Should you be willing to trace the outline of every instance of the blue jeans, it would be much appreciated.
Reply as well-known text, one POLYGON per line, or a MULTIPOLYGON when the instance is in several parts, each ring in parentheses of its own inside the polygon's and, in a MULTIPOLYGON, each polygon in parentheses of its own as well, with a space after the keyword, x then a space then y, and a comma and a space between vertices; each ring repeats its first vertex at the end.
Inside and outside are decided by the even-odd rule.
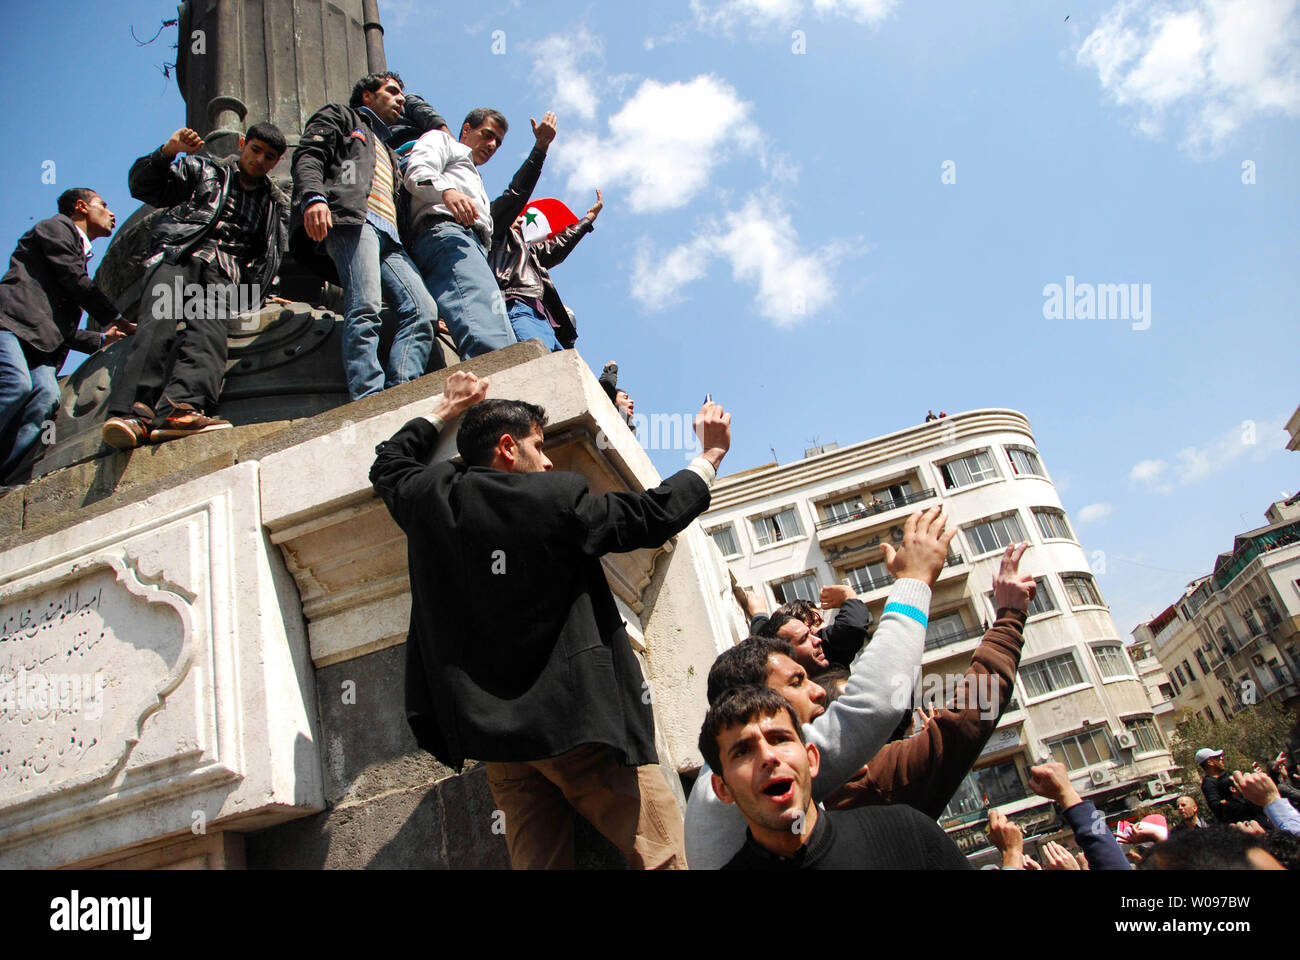
POLYGON ((485 247, 472 231, 454 222, 445 221, 418 228, 418 235, 411 245, 411 255, 421 272, 428 291, 437 302, 439 310, 451 332, 462 360, 505 347, 517 342, 495 277, 488 263, 485 247))
POLYGON ((32 445, 40 438, 44 422, 52 419, 57 410, 60 394, 56 368, 53 364, 30 367, 18 337, 8 330, 0 329, 0 478, 6 474, 21 461, 32 445))
POLYGON ((424 375, 432 349, 438 309, 402 246, 368 224, 334 227, 326 237, 326 248, 338 271, 345 295, 345 321, 342 350, 350 398, 354 400, 424 375), (398 326, 389 354, 386 375, 379 362, 380 313, 385 296, 396 314, 398 326))
POLYGON ((539 339, 552 353, 563 349, 550 322, 537 311, 532 304, 526 301, 512 298, 507 303, 508 314, 514 331, 520 342, 531 339, 539 339))

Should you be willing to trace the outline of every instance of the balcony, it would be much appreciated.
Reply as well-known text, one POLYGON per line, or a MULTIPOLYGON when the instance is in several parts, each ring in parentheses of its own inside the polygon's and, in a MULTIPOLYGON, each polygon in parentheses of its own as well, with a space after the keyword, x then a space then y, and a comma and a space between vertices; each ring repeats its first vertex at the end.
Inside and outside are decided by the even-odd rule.
POLYGON ((968 630, 964 634, 927 638, 924 643, 924 651, 930 651, 982 638, 985 631, 979 627, 968 630))
POLYGON ((830 517, 816 523, 816 530, 820 532, 827 529, 861 520, 935 497, 937 491, 931 487, 901 497, 895 498, 876 504, 864 504, 863 509, 849 514, 830 517))

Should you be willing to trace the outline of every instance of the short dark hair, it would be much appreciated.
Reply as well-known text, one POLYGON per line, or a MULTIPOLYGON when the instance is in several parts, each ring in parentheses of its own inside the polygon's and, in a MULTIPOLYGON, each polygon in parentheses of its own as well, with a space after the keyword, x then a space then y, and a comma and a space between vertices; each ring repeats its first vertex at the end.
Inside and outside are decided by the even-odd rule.
POLYGON ((281 130, 275 125, 269 122, 260 122, 250 127, 245 135, 245 142, 259 139, 278 154, 283 155, 287 148, 287 141, 281 130))
POLYGON ((757 630, 757 635, 762 637, 775 638, 782 627, 788 623, 800 619, 789 612, 783 612, 779 609, 757 630))
POLYGON ((404 90, 404 83, 397 73, 388 71, 365 75, 355 83, 348 105, 354 109, 363 107, 363 92, 376 92, 387 80, 392 79, 404 90))
POLYGON ((541 406, 518 400, 494 399, 483 401, 469 408, 464 415, 457 434, 457 448, 465 463, 470 466, 486 466, 491 463, 493 452, 501 436, 507 434, 518 441, 528 436, 534 428, 543 429, 547 423, 547 414, 541 406))
POLYGON ((702 726, 698 744, 701 752, 712 771, 721 775, 722 768, 717 740, 719 734, 727 728, 747 723, 759 716, 776 716, 783 710, 789 717, 800 743, 804 743, 802 728, 792 705, 776 691, 762 685, 748 685, 730 689, 710 707, 702 726))
POLYGON ((58 197, 57 204, 58 213, 69 217, 75 212, 77 201, 83 201, 89 205, 93 199, 99 195, 95 190, 88 188, 72 188, 65 191, 58 197))
POLYGON ((500 127, 503 135, 508 132, 508 123, 504 115, 500 111, 490 108, 480 107, 472 110, 466 116, 462 125, 467 124, 473 129, 477 129, 488 119, 494 119, 500 127))
POLYGON ((1228 824, 1215 824, 1202 829, 1186 829, 1173 832, 1167 840, 1158 844, 1154 851, 1140 863, 1140 869, 1175 870, 1251 870, 1256 868, 1247 855, 1251 849, 1266 849, 1262 838, 1242 831, 1228 824))
POLYGON ((782 654, 794 660, 795 652, 793 645, 783 638, 752 636, 720 654, 710 668, 707 680, 707 701, 712 704, 719 700, 729 688, 753 685, 766 685, 768 673, 768 660, 774 654, 782 654))
POLYGON ((1267 832, 1263 838, 1265 849, 1270 853, 1288 870, 1294 870, 1300 867, 1300 837, 1288 833, 1282 830, 1275 829, 1267 832))
POLYGON ((812 682, 823 688, 826 693, 826 707, 835 701, 840 695, 837 685, 839 681, 847 681, 850 676, 849 668, 839 665, 835 665, 819 673, 816 677, 812 678, 812 682))

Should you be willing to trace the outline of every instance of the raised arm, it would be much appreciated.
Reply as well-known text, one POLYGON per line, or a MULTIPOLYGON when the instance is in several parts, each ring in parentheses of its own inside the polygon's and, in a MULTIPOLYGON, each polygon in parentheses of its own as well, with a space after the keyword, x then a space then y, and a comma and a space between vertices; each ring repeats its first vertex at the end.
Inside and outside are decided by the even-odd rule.
POLYGON ((1131 866, 1106 823, 1104 815, 1089 801, 1082 799, 1071 784, 1066 767, 1057 761, 1031 768, 1030 790, 1055 802, 1072 831, 1092 870, 1132 870, 1131 866))
POLYGON ((180 162, 172 163, 179 153, 192 154, 203 146, 204 142, 194 130, 181 127, 158 150, 137 160, 129 171, 128 184, 131 195, 136 199, 159 208, 169 208, 190 198, 202 174, 204 161, 194 156, 186 156, 180 162))
POLYGON ((529 155, 517 170, 508 187, 491 203, 490 208, 494 231, 494 246, 508 231, 527 205, 539 179, 549 146, 556 134, 557 116, 548 110, 540 123, 530 118, 535 138, 535 144, 529 155))
POLYGON ((821 769, 813 784, 814 797, 820 802, 834 792, 880 750, 906 710, 919 672, 932 585, 941 571, 956 529, 945 531, 946 520, 938 506, 907 518, 903 543, 897 551, 885 544, 885 563, 895 579, 873 641, 854 659, 845 692, 826 712, 804 728, 809 742, 816 743, 822 754, 821 769))
POLYGON ((695 425, 703 453, 685 469, 666 479, 660 486, 640 494, 614 492, 600 496, 587 495, 585 484, 578 488, 573 510, 574 518, 579 527, 584 552, 590 556, 659 546, 684 528, 709 506, 709 487, 730 444, 730 416, 718 404, 706 403, 696 416, 695 425))
POLYGON ((445 425, 485 397, 490 384, 488 378, 481 379, 467 372, 457 371, 448 376, 443 395, 429 419, 417 418, 408 422, 391 438, 376 447, 376 458, 369 474, 369 479, 399 526, 405 530, 412 505, 418 501, 422 488, 421 480, 441 430, 445 425))

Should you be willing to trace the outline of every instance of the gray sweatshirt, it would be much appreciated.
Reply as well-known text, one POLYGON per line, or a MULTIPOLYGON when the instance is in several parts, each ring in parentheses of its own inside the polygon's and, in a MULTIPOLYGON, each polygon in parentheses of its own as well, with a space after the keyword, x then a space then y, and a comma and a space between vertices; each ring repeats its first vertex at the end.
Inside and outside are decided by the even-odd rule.
MULTIPOLYGON (((854 659, 845 692, 820 716, 802 727, 806 742, 816 744, 821 754, 820 772, 813 782, 813 797, 819 803, 850 779, 885 744, 911 703, 911 694, 919 676, 931 591, 921 580, 901 579, 894 584, 873 638, 854 659)), ((712 771, 704 764, 689 796, 685 822, 686 858, 691 869, 721 869, 745 843, 746 822, 738 807, 719 801, 711 785, 712 771)))

